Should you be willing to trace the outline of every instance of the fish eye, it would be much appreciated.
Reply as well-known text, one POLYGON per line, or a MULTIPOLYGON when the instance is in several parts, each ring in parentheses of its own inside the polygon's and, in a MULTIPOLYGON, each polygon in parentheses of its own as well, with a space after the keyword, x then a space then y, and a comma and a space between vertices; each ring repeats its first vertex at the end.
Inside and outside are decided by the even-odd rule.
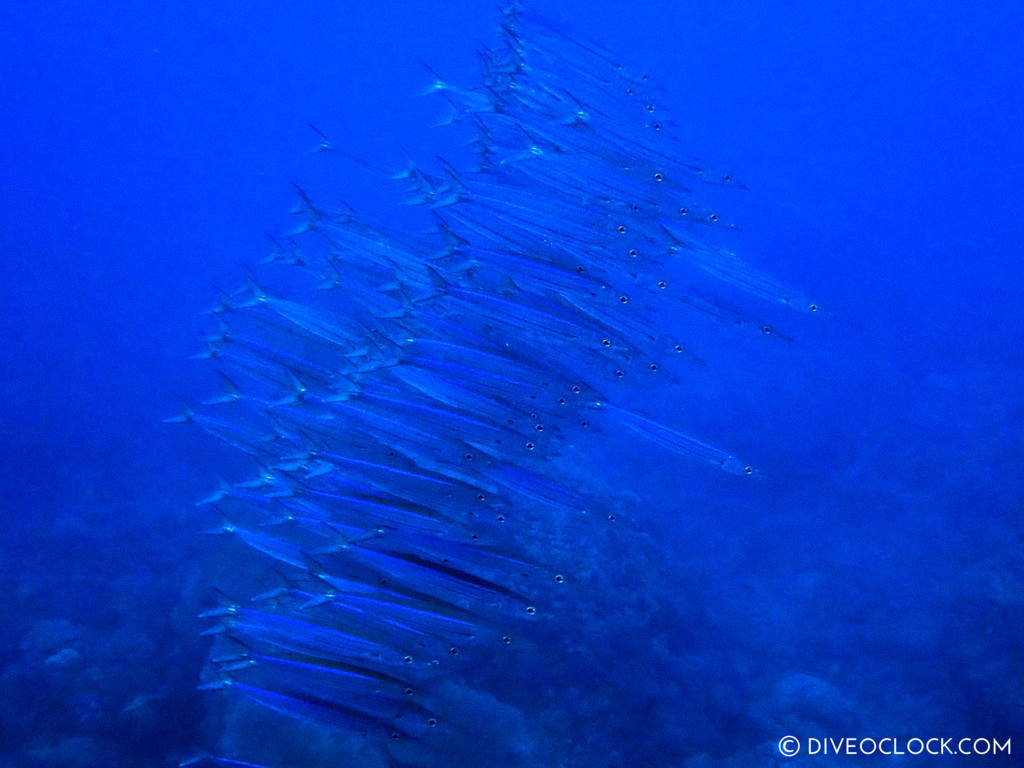
POLYGON ((615 376, 620 378, 625 376, 625 372, 620 369, 619 369, 614 372, 615 376))
POLYGON ((525 446, 527 450, 534 450, 536 446, 533 442, 527 442, 525 446))
POLYGON ((763 326, 762 326, 761 330, 763 334, 767 335, 771 335, 774 331, 774 330, 771 326, 767 325, 763 326))
POLYGON ((581 274, 585 272, 585 267, 582 265, 577 265, 576 270, 577 272, 581 274))
POLYGON ((657 286, 660 289, 664 289, 667 287, 667 283, 664 281, 658 281, 657 286))
POLYGON ((749 475, 753 474, 754 470, 753 467, 749 466, 745 466, 743 470, 744 474, 749 475))
POLYGON ((478 501, 483 501, 486 499, 486 495, 482 493, 480 493, 476 496, 478 501))
POLYGON ((656 363, 652 363, 648 366, 651 371, 656 371, 660 368, 659 367, 656 363))
POLYGON ((391 732, 390 736, 391 740, 395 741, 400 740, 401 736, 398 732, 391 732))
POLYGON ((679 214, 684 216, 688 214, 689 212, 687 208, 685 207, 680 207, 679 210, 679 214))
POLYGON ((713 222, 718 222, 719 218, 717 214, 712 214, 708 216, 709 220, 713 222))
POLYGON ((504 515, 500 514, 496 516, 496 521, 500 523, 504 523, 506 519, 504 515))
POLYGON ((664 181, 664 175, 659 172, 655 172, 654 177, 655 181, 660 182, 664 181))
POLYGON ((574 394, 578 394, 581 392, 581 388, 577 385, 572 385, 571 390, 574 394))
POLYGON ((427 725, 431 727, 435 727, 438 723, 438 720, 435 718, 429 718, 427 721, 427 725))
POLYGON ((674 350, 678 353, 682 353, 684 351, 684 347, 678 344, 674 346, 674 350))
POLYGON ((561 574, 556 574, 553 580, 557 583, 564 583, 565 579, 565 577, 561 574))
POLYGON ((622 234, 626 233, 627 229, 624 225, 620 225, 617 227, 617 231, 621 234, 622 234))
POLYGON ((558 401, 559 404, 562 405, 566 404, 566 400, 563 396, 563 398, 559 398, 558 401))
POLYGON ((641 75, 641 79, 646 81, 647 79, 648 81, 648 74, 646 73, 642 73, 641 75))
POLYGON ((403 663, 407 664, 411 664, 413 661, 413 657, 408 655, 403 657, 403 663))
POLYGON ((465 454, 464 455, 464 459, 469 461, 473 460, 474 456, 472 453, 467 453, 465 454))
POLYGON ((408 696, 410 696, 414 695, 414 689, 408 687, 404 689, 404 694, 408 696))
POLYGON ((607 519, 610 521, 615 521, 616 519, 616 517, 614 513, 607 515, 607 519))
POLYGON ((650 104, 649 103, 646 107, 646 108, 649 113, 654 113, 655 109, 654 105, 650 104))
POLYGON ((722 180, 728 182, 732 180, 732 176, 730 174, 726 174, 722 176, 722 180))
POLYGON ((817 312, 819 308, 817 304, 811 303, 808 307, 809 311, 813 312, 817 312))
POLYGON ((455 656, 453 655, 458 655, 459 651, 457 647, 451 647, 449 650, 449 654, 455 656))
POLYGON ((527 605, 526 610, 527 615, 531 615, 531 616, 536 614, 536 608, 533 606, 528 606, 527 605))
POLYGON ((612 342, 608 339, 606 338, 601 340, 601 342, 602 346, 606 347, 610 347, 612 342))
POLYGON ((629 301, 629 297, 624 295, 621 295, 618 299, 619 303, 623 304, 627 304, 629 301))
POLYGON ((631 88, 627 88, 626 91, 627 95, 633 95, 634 93, 634 89, 631 88))
POLYGON ((655 122, 652 127, 656 131, 660 131, 662 128, 660 122, 655 122))
POLYGON ((512 642, 512 638, 511 637, 506 635, 502 637, 502 643, 506 644, 506 645, 511 643, 512 642))
POLYGON ((634 257, 638 256, 638 250, 634 248, 632 248, 627 252, 629 256, 634 257))
POLYGON ((535 430, 538 431, 544 431, 544 425, 542 424, 538 424, 536 425, 535 426, 535 430))

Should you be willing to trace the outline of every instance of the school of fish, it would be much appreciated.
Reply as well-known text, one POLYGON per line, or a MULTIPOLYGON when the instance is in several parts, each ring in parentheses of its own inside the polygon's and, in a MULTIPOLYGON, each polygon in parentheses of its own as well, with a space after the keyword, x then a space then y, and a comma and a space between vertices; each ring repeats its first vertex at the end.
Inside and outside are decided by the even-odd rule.
MULTIPOLYGON (((446 102, 453 122, 473 132, 476 167, 461 170, 441 160, 427 168, 412 161, 394 177, 405 187, 405 204, 424 208, 435 223, 435 235, 419 238, 368 223, 349 209, 326 210, 297 186, 299 224, 237 290, 223 293, 212 312, 217 326, 203 350, 223 383, 219 394, 167 421, 190 423, 254 459, 255 475, 224 484, 205 499, 220 533, 234 537, 258 558, 274 583, 259 594, 223 596, 204 614, 213 649, 202 689, 236 696, 288 718, 361 734, 384 745, 443 743, 443 731, 459 728, 433 695, 434 686, 468 654, 483 658, 528 641, 531 624, 545 621, 573 576, 543 557, 545 537, 562 519, 614 517, 614 503, 587 484, 586 444, 609 436, 638 441, 741 476, 755 471, 725 447, 637 406, 639 392, 664 392, 701 361, 697 321, 714 321, 762 336, 782 336, 757 316, 764 301, 802 312, 818 312, 817 305, 717 243, 733 226, 697 201, 701 189, 743 185, 688 158, 672 132, 661 92, 643 72, 631 71, 613 55, 514 3, 502 10, 499 40, 481 54, 481 84, 465 89, 432 74, 428 90, 446 102), (739 307, 714 293, 716 283, 751 300, 739 307)), ((202 754, 180 765, 261 767, 240 758, 202 754)), ((323 134, 321 151, 334 150, 323 134)))

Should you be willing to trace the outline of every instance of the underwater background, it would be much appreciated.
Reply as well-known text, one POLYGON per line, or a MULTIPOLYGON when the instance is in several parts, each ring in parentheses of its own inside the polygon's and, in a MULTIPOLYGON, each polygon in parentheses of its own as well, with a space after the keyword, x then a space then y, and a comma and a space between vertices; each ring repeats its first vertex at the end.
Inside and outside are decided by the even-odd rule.
MULTIPOLYGON (((473 694, 448 691, 466 734, 412 755, 334 739, 308 722, 263 717, 195 688, 209 677, 210 621, 195 618, 236 589, 253 556, 208 531, 224 522, 201 501, 225 478, 236 482, 254 467, 200 431, 162 422, 217 390, 211 368, 193 359, 216 324, 208 313, 270 249, 265 235, 293 229, 294 183, 407 232, 426 226, 404 217, 402 190, 383 177, 413 158, 464 157, 464 137, 437 98, 419 98, 438 71, 455 83, 479 82, 478 50, 492 41, 500 13, 490 2, 365 4, 316 2, 241 5, 55 2, 9 6, 0 33, 2 271, 0 452, 4 491, 0 618, 0 765, 33 767, 174 765, 208 752, 262 766, 406 765, 673 766, 1016 764, 1017 756, 781 756, 779 737, 1019 738, 1024 724, 1022 503, 1024 327, 1023 58, 1020 4, 888 3, 567 2, 543 8, 568 32, 597 42, 657 81, 686 151, 741 178, 747 189, 707 192, 741 227, 728 242, 749 261, 822 304, 821 316, 779 315, 789 343, 712 330, 693 343, 708 364, 643 396, 648 411, 750 461, 757 473, 741 478, 638 440, 589 435, 577 473, 633 501, 613 530, 604 515, 565 530, 579 577, 569 570, 564 618, 551 617, 517 656, 489 674, 487 654, 465 662, 483 667, 473 694), (313 125, 353 162, 326 162, 313 125)), ((268 588, 257 573, 245 587, 250 595, 268 588)))

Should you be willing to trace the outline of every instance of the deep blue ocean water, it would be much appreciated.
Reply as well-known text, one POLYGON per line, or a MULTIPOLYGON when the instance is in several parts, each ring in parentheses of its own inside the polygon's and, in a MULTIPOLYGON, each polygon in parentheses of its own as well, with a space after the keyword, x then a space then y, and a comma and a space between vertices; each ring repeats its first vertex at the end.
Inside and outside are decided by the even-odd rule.
MULTIPOLYGON (((791 345, 711 333, 702 351, 709 364, 691 384, 658 389, 649 404, 756 464, 757 476, 740 479, 629 440, 594 448, 584 469, 637 500, 627 534, 577 533, 596 585, 575 608, 587 621, 549 627, 552 645, 523 660, 524 678, 496 675, 479 700, 462 700, 464 718, 509 723, 507 733, 451 746, 431 764, 685 766, 1016 764, 1020 757, 779 756, 777 739, 888 737, 1012 738, 1023 751, 1024 503, 1024 311, 1024 62, 1019 4, 895 1, 835 4, 719 2, 563 3, 547 9, 565 25, 646 70, 665 89, 677 132, 695 155, 736 173, 750 189, 721 197, 742 230, 732 242, 752 262, 821 301, 824 317, 786 317, 791 345), (561 666, 545 654, 568 636, 585 660, 561 666), (537 741, 538 723, 560 723, 572 740, 537 741)), ((198 431, 160 421, 211 392, 210 370, 195 360, 219 288, 232 289, 268 249, 264 233, 288 231, 294 181, 387 222, 402 195, 359 164, 324 166, 311 123, 347 152, 386 168, 401 167, 404 158, 465 153, 457 130, 427 127, 444 118, 443 104, 417 96, 431 80, 421 61, 458 83, 478 80, 476 50, 490 40, 498 13, 490 2, 402 3, 383 7, 310 1, 249 7, 135 2, 11 4, 0 27, 0 103, 5 104, 0 159, 0 324, 0 463, 4 485, 0 620, 0 765, 32 767, 172 765, 204 750, 250 742, 260 726, 197 690, 209 643, 197 618, 243 557, 202 532, 220 522, 194 503, 248 465, 198 431)), ((294 764, 283 738, 246 758, 282 768, 358 764, 331 745, 294 764)))

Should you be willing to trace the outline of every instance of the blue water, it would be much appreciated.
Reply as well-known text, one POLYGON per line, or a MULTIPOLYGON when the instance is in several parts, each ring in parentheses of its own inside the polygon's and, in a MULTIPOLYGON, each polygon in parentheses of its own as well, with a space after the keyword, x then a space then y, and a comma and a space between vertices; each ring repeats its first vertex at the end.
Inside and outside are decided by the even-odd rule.
MULTIPOLYGON (((1021 502, 1024 243, 1022 8, 1010 3, 790 3, 778 9, 738 2, 563 3, 556 10, 564 25, 645 69, 664 90, 677 132, 694 154, 743 178, 748 191, 709 193, 743 229, 729 243, 757 265, 821 302, 824 317, 784 316, 790 345, 710 330, 701 350, 709 366, 685 386, 656 388, 649 405, 756 465, 757 475, 741 479, 629 439, 590 448, 584 471, 634 498, 626 526, 573 530, 573 542, 589 573, 561 619, 545 624, 533 647, 489 674, 482 659, 475 693, 448 696, 470 735, 410 764, 685 766, 965 764, 1014 766, 1014 757, 779 756, 778 738, 873 737, 1023 738, 1021 633, 1024 617, 1021 502)), ((57 2, 9 8, 1 33, 0 103, 6 104, 0 163, 1 273, 0 444, 5 503, 0 620, 0 763, 15 766, 158 766, 213 750, 274 767, 380 763, 379 751, 306 724, 279 723, 197 690, 210 642, 196 618, 251 560, 203 531, 221 522, 196 504, 225 476, 235 481, 253 467, 197 430, 176 429, 160 420, 215 390, 209 367, 191 359, 212 327, 207 311, 269 249, 264 233, 288 231, 296 180, 332 204, 344 200, 369 218, 390 220, 401 191, 356 162, 325 167, 311 123, 347 152, 390 170, 412 157, 464 156, 459 130, 428 127, 446 116, 442 103, 417 96, 430 81, 423 60, 453 82, 478 81, 476 50, 491 41, 497 15, 490 2, 406 3, 381 9, 309 1, 248 7, 57 2)))

